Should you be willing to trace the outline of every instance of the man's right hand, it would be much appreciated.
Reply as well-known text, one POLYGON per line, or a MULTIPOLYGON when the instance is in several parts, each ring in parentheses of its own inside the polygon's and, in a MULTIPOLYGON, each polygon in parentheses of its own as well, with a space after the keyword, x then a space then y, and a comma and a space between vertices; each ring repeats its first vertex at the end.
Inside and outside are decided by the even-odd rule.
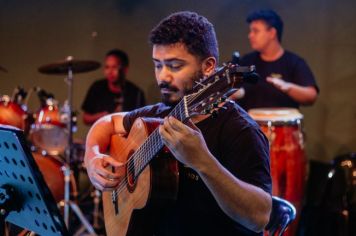
POLYGON ((98 190, 105 191, 110 191, 116 189, 123 178, 125 174, 125 164, 117 161, 113 158, 107 155, 101 154, 92 158, 88 163, 86 167, 88 175, 92 183, 98 190), (110 171, 114 166, 115 172, 110 171))

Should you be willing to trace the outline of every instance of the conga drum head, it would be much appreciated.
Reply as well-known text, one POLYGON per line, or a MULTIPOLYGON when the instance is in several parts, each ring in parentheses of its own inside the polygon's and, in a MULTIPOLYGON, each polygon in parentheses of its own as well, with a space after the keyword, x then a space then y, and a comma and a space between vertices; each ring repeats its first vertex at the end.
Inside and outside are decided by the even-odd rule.
POLYGON ((261 124, 266 124, 270 122, 271 123, 275 125, 295 124, 299 120, 303 119, 303 116, 297 109, 293 108, 253 108, 255 109, 250 109, 248 112, 251 117, 256 121, 261 124))
POLYGON ((63 154, 68 144, 68 132, 62 128, 53 125, 45 124, 46 125, 42 125, 39 127, 33 127, 30 132, 30 138, 33 144, 34 145, 38 148, 45 151, 50 155, 56 155, 63 154))

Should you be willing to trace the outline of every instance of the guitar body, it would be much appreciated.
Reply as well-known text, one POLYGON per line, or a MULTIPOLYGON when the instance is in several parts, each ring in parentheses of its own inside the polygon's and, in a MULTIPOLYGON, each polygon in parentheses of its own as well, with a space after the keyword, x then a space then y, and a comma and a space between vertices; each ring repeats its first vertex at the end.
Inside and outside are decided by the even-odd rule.
MULTIPOLYGON (((122 170, 126 180, 125 184, 120 188, 120 192, 117 196, 117 211, 112 200, 112 192, 103 192, 103 199, 104 215, 106 231, 108 236, 134 235, 139 235, 138 231, 145 229, 144 224, 147 223, 147 218, 152 216, 147 215, 147 217, 143 216, 139 212, 145 212, 145 209, 157 204, 161 202, 166 203, 175 199, 178 191, 178 162, 171 156, 167 152, 161 151, 152 160, 149 165, 144 168, 137 178, 133 177, 135 171, 132 165, 128 165, 122 170), (146 222, 141 222, 140 218, 146 218, 146 222), (141 216, 135 218, 136 212, 141 216)), ((156 129, 160 122, 159 119, 138 118, 134 123, 128 136, 126 137, 116 135, 112 136, 110 150, 110 155, 117 160, 125 164, 131 156, 145 141, 152 132, 156 129)), ((136 161, 140 161, 137 157, 136 161)))

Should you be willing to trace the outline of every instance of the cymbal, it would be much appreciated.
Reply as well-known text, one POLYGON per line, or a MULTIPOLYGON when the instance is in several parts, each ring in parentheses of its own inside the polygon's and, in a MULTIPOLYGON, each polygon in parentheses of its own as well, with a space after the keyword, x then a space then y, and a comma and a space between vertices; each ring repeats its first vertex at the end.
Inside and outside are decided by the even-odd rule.
POLYGON ((4 68, 0 66, 0 71, 7 73, 8 71, 4 68))
POLYGON ((97 69, 102 65, 98 62, 89 60, 75 60, 71 57, 68 57, 66 60, 53 63, 41 66, 38 70, 41 73, 53 75, 63 75, 68 74, 68 70, 71 69, 73 73, 80 73, 92 71, 97 69))

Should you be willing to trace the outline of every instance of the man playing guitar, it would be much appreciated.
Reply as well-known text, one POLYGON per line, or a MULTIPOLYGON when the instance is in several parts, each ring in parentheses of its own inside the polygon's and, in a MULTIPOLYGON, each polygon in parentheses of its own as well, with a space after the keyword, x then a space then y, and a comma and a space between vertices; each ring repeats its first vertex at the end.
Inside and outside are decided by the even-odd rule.
MULTIPOLYGON (((218 46, 213 25, 204 17, 192 12, 185 11, 172 14, 163 20, 151 31, 150 39, 153 49, 152 54, 156 79, 162 93, 162 103, 144 107, 128 113, 116 113, 105 116, 96 122, 90 130, 86 142, 85 162, 90 179, 96 188, 107 193, 113 192, 113 199, 108 198, 108 204, 115 205, 105 213, 105 201, 104 206, 105 221, 110 221, 118 215, 118 218, 110 223, 105 222, 108 235, 260 235, 269 220, 271 209, 271 179, 269 171, 269 157, 268 142, 256 123, 234 102, 221 102, 214 107, 220 108, 217 115, 196 115, 184 122, 173 116, 168 114, 191 90, 193 86, 214 73, 218 62, 218 46), (141 122, 136 122, 138 117, 157 117, 163 119, 155 133, 159 139, 153 142, 162 142, 178 162, 178 189, 175 203, 147 211, 151 216, 140 216, 150 226, 135 224, 134 216, 140 217, 139 210, 126 210, 126 205, 132 205, 141 201, 140 197, 153 197, 153 194, 142 191, 131 204, 128 197, 141 187, 145 171, 137 179, 135 171, 141 160, 121 159, 106 152, 114 146, 111 136, 130 137, 133 129, 142 130, 141 122), (120 217, 128 212, 129 217, 120 217), (127 226, 123 226, 126 221, 130 221, 127 226), (132 169, 134 174, 130 177, 132 169), (117 230, 111 230, 117 226, 117 230)), ((132 156, 138 153, 145 155, 151 151, 143 144, 132 156)), ((127 150, 127 143, 118 148, 127 150)), ((149 205, 149 201, 144 199, 144 204, 149 205)), ((151 135, 148 141, 152 141, 151 135)), ((131 155, 132 151, 126 151, 131 155)))

